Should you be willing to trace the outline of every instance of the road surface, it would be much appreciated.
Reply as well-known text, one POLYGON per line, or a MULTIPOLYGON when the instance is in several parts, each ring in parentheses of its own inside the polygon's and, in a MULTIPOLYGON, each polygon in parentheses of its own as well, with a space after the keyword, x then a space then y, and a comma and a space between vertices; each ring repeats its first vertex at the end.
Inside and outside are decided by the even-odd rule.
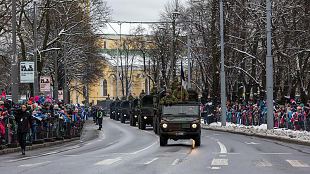
POLYGON ((310 147, 285 143, 253 137, 205 130, 202 130, 202 145, 198 148, 192 149, 192 143, 190 140, 178 141, 169 141, 169 145, 165 147, 160 147, 158 138, 149 127, 145 132, 135 127, 130 127, 129 124, 124 124, 105 118, 103 122, 103 131, 96 131, 97 127, 93 124, 86 125, 81 141, 73 142, 65 145, 31 151, 24 156, 18 153, 8 154, 0 156, 0 174, 13 174, 17 173, 28 174, 133 174, 204 174, 208 173, 231 174, 247 173, 256 174, 297 174, 301 173, 310 174, 310 147))

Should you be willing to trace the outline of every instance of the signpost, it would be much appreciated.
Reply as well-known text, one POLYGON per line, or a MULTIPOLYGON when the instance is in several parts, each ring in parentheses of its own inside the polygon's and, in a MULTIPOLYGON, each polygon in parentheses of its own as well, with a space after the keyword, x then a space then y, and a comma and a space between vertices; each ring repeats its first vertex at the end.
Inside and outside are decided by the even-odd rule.
POLYGON ((41 76, 40 79, 40 92, 50 92, 51 90, 51 85, 50 81, 51 83, 51 78, 48 76, 41 76))
POLYGON ((20 62, 20 83, 34 83, 34 62, 20 62))
POLYGON ((58 90, 58 100, 63 100, 63 90, 58 90))

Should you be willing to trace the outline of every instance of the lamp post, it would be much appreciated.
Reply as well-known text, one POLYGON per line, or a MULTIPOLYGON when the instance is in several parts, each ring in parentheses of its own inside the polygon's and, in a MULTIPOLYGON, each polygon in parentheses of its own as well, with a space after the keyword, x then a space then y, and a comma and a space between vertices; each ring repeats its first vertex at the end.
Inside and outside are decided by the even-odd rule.
POLYGON ((11 69, 11 88, 12 100, 13 102, 17 102, 18 100, 18 90, 19 86, 18 75, 19 70, 18 69, 18 63, 16 45, 16 0, 12 0, 12 50, 11 69))

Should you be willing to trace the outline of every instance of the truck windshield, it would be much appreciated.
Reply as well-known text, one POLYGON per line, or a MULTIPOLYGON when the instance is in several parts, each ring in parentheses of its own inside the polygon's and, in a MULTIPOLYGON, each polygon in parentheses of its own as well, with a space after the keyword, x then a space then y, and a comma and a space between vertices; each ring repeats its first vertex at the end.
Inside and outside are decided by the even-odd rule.
POLYGON ((191 115, 199 115, 199 106, 164 106, 162 111, 163 113, 163 115, 168 116, 174 116, 191 115))

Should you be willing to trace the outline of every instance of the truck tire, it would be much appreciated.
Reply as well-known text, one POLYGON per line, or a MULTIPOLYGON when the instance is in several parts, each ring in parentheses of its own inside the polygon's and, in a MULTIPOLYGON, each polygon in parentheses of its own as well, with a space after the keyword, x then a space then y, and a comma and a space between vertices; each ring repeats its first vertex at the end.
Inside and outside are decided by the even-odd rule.
POLYGON ((133 126, 133 119, 131 115, 130 118, 130 126, 133 126))
POLYGON ((198 136, 194 139, 195 141, 195 146, 199 147, 201 144, 201 139, 200 135, 198 136))
POLYGON ((146 123, 145 122, 141 120, 141 121, 140 124, 141 122, 140 128, 141 126, 141 130, 145 130, 146 128, 146 123))
POLYGON ((168 142, 168 139, 166 137, 160 136, 160 146, 166 146, 168 142))
POLYGON ((121 116, 121 123, 125 123, 125 119, 124 116, 121 116))

